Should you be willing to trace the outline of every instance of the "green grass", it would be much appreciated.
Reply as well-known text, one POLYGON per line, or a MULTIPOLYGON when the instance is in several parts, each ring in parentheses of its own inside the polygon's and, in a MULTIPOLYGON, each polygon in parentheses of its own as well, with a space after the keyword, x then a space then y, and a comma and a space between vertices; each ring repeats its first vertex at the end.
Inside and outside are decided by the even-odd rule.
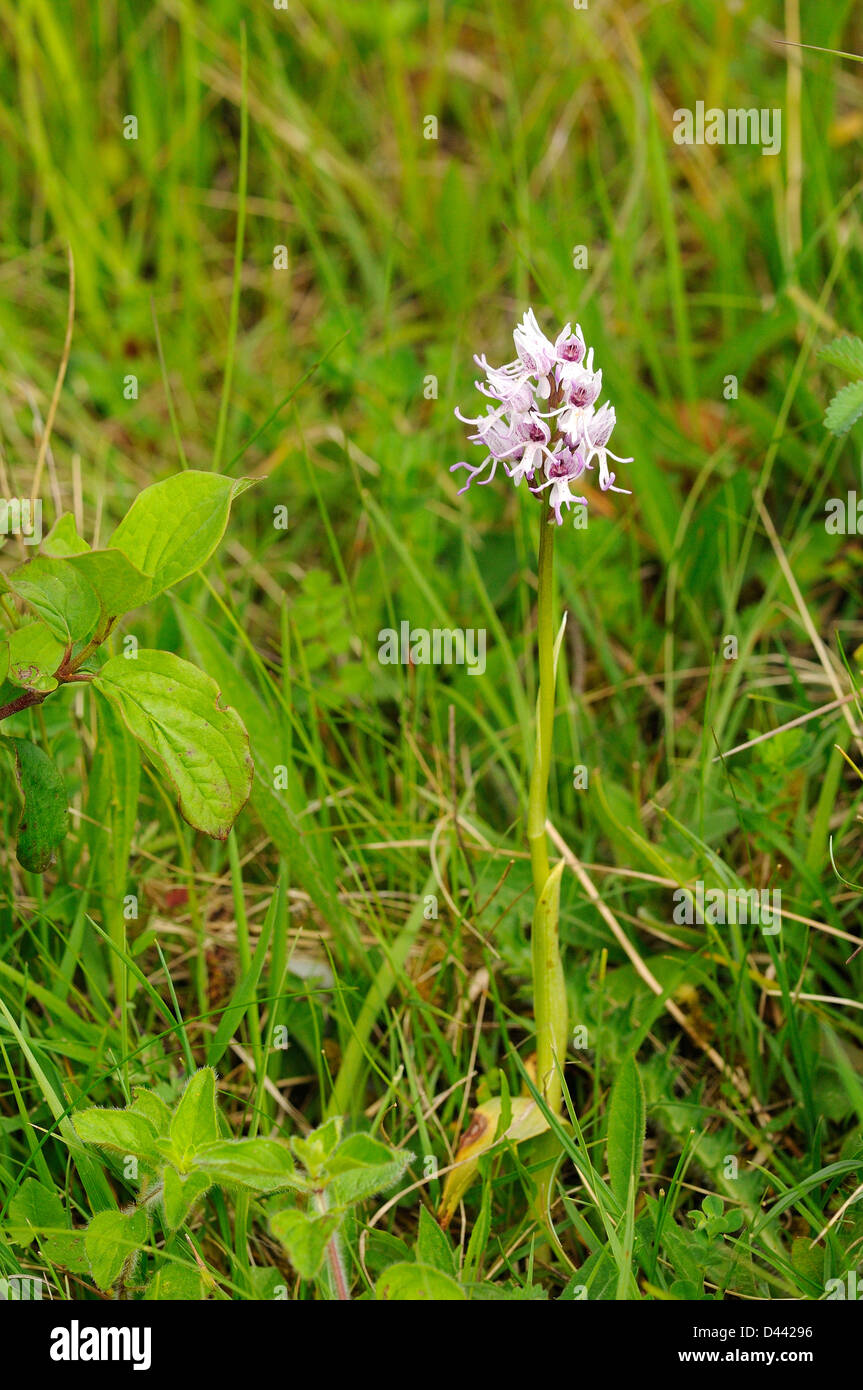
MULTIPOLYGON (((15 795, 4 785, 0 906, 0 1207, 32 1176, 63 1195, 76 1223, 133 1193, 120 1170, 77 1148, 67 1115, 78 1104, 123 1105, 136 1083, 173 1093, 193 1066, 215 1064, 233 1133, 300 1134, 335 1109, 417 1155, 403 1198, 368 1202, 348 1243, 355 1297, 416 1246, 420 1204, 437 1205, 446 1167, 476 1101, 530 1089, 530 882, 524 827, 533 736, 536 505, 504 484, 458 497, 449 467, 470 449, 452 409, 473 405, 474 351, 507 360, 512 326, 531 303, 548 329, 578 318, 602 368, 632 497, 596 496, 586 532, 564 527, 556 542, 559 607, 569 614, 558 693, 550 814, 565 858, 560 919, 572 1026, 588 1030, 565 1069, 571 1112, 551 1210, 559 1249, 535 1222, 529 1148, 501 1148, 485 1165, 449 1231, 474 1295, 627 1297, 812 1298, 859 1263, 863 1227, 857 1206, 836 1215, 863 1178, 863 955, 853 956, 858 924, 859 884, 861 784, 835 746, 860 763, 860 742, 837 710, 720 762, 715 755, 848 693, 863 629, 857 540, 825 533, 824 501, 860 487, 857 432, 837 441, 821 423, 840 376, 814 354, 838 332, 863 332, 859 199, 860 66, 824 52, 805 52, 798 94, 781 5, 488 4, 409 0, 293 0, 287 12, 223 0, 85 5, 1 0, 0 179, 4 192, 0 294, 0 491, 27 497, 63 352, 71 245, 76 283, 74 338, 41 483, 46 519, 71 508, 85 537, 105 537, 142 486, 184 466, 253 475, 209 572, 126 621, 121 632, 201 662, 248 725, 259 786, 226 845, 195 835, 146 766, 126 866, 106 871, 104 833, 91 815, 93 730, 68 692, 14 722, 51 750, 67 777, 74 825, 58 865, 40 880, 14 861, 15 795), (783 153, 673 143, 673 110, 706 104, 783 109, 783 153), (700 879, 711 885, 782 889, 783 930, 675 924, 673 891, 700 879), (487 629, 487 670, 378 664, 378 632, 406 618, 414 627, 487 629), (633 1057, 643 1086, 648 1135, 632 1192, 608 1182, 610 1091, 633 1057), (139 905, 120 946, 110 916, 133 893, 139 905), (132 1006, 118 1014, 118 973, 132 1006)), ((212 1296, 262 1296, 274 1271, 295 1297, 312 1297, 271 1238, 260 1205, 216 1194, 191 1223, 212 1296)), ((801 7, 802 40, 825 49, 858 50, 851 2, 801 7)), ((0 1273, 42 1272, 57 1298, 97 1297, 92 1281, 0 1240, 0 1273)))

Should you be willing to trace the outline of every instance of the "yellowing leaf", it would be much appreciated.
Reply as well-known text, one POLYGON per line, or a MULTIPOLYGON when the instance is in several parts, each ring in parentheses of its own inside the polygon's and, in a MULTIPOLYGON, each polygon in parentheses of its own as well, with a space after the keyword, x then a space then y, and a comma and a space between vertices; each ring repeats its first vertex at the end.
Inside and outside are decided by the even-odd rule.
MULTIPOLYGON (((502 1101, 499 1096, 483 1103, 474 1110, 469 1127, 465 1132, 456 1155, 456 1166, 447 1174, 438 1214, 441 1225, 446 1229, 462 1197, 475 1178, 480 1157, 492 1148, 501 1114, 502 1101)), ((548 1123, 533 1097, 518 1096, 510 1099, 511 1117, 509 1126, 499 1139, 518 1143, 538 1136, 549 1128, 548 1123)))

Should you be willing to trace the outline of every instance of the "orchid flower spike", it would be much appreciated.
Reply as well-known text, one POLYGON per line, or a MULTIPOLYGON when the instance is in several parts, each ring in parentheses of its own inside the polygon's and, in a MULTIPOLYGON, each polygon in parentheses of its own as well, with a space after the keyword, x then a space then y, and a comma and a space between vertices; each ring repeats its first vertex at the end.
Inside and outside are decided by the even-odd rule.
POLYGON ((562 509, 576 502, 587 506, 587 498, 573 494, 569 485, 597 465, 599 487, 604 491, 626 492, 614 485, 616 475, 608 469, 609 458, 620 464, 634 461, 611 453, 608 444, 617 419, 611 403, 595 407, 602 390, 602 372, 593 368, 593 348, 588 349, 580 325, 566 324, 553 342, 545 336, 531 308, 513 333, 517 357, 501 367, 490 366, 484 355, 474 358, 486 378, 476 383, 478 391, 497 404, 487 406, 485 415, 466 417, 456 408, 456 417, 474 428, 468 438, 487 452, 482 463, 475 465, 462 460, 449 470, 467 469, 469 476, 459 495, 475 481, 484 486, 494 479, 499 462, 516 487, 526 477, 530 491, 541 498, 545 492, 555 523, 563 524, 562 509))

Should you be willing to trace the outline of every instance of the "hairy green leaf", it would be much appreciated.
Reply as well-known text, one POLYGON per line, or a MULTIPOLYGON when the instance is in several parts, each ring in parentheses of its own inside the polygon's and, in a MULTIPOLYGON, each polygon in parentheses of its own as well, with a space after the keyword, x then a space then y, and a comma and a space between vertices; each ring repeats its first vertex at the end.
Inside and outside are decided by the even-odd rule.
POLYGON ((321 1170, 341 1140, 343 1122, 340 1116, 331 1118, 323 1125, 312 1131, 304 1139, 298 1136, 291 1138, 291 1147, 294 1154, 307 1171, 314 1174, 321 1170))
POLYGON ((68 832, 68 797, 62 777, 52 760, 42 749, 22 738, 9 738, 3 742, 11 746, 15 763, 15 774, 23 805, 17 833, 17 857, 22 866, 30 872, 42 873, 53 863, 56 851, 68 832))
POLYGON ((858 337, 840 336, 819 350, 818 357, 822 360, 841 369, 849 376, 857 380, 863 379, 863 341, 858 337))
POLYGON ((181 1176, 172 1166, 166 1166, 164 1173, 164 1205, 166 1222, 171 1230, 177 1230, 186 1219, 190 1210, 200 1199, 213 1183, 207 1175, 199 1172, 181 1176))
POLYGON ((390 1187, 400 1179, 415 1156, 410 1152, 392 1150, 386 1145, 366 1134, 359 1133, 348 1136, 328 1160, 327 1171, 331 1176, 328 1186, 329 1199, 332 1206, 343 1206, 358 1202, 390 1187))
POLYGON ((112 1287, 120 1277, 128 1260, 148 1239, 148 1220, 144 1210, 134 1210, 130 1212, 112 1211, 102 1211, 95 1215, 86 1232, 85 1245, 94 1280, 101 1289, 106 1290, 112 1287))
POLYGON ((169 1135, 172 1113, 168 1105, 154 1092, 142 1087, 134 1087, 133 1092, 133 1103, 129 1108, 129 1112, 141 1116, 150 1122, 158 1135, 165 1136, 169 1135))
POLYGON ((315 1278, 319 1273, 325 1257, 327 1244, 338 1228, 340 1217, 334 1213, 319 1214, 291 1209, 275 1213, 271 1221, 271 1229, 276 1238, 285 1246, 292 1264, 301 1278, 309 1280, 315 1278))
POLYGON ((27 1246, 36 1240, 45 1258, 69 1270, 80 1272, 89 1269, 83 1245, 83 1231, 75 1231, 71 1229, 69 1216, 56 1192, 48 1188, 33 1178, 27 1178, 9 1202, 5 1225, 6 1234, 16 1244, 27 1246))
POLYGON ((215 1093, 215 1073, 212 1068, 204 1067, 189 1078, 170 1124, 170 1135, 172 1146, 183 1166, 189 1163, 198 1148, 218 1138, 219 1130, 215 1093))
POLYGON ((159 1155, 156 1145, 157 1130, 147 1117, 130 1109, 119 1109, 92 1107, 74 1114, 73 1119, 76 1130, 82 1141, 117 1150, 124 1154, 135 1155, 151 1162, 158 1161, 159 1155))
POLYGON ((824 418, 824 426, 836 435, 846 434, 863 413, 863 381, 855 381, 841 389, 831 400, 824 418))
POLYGON ((262 1138, 221 1140, 207 1145, 197 1151, 194 1158, 195 1169, 210 1175, 214 1182, 238 1185, 262 1192, 274 1192, 287 1189, 307 1190, 308 1184, 296 1171, 289 1148, 278 1140, 262 1138))

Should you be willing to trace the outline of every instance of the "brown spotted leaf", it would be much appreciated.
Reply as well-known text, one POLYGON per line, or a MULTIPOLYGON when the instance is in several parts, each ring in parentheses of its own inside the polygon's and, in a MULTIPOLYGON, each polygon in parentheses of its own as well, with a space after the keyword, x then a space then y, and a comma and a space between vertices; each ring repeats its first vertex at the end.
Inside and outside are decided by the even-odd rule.
MULTIPOLYGON (((455 1161, 457 1165, 447 1174, 438 1214, 441 1225, 446 1228, 462 1197, 474 1179, 480 1158, 494 1143, 502 1107, 502 1098, 496 1097, 483 1103, 473 1111, 470 1124, 462 1137, 455 1161)), ((511 1119, 505 1133, 498 1137, 517 1143, 537 1136, 549 1128, 548 1123, 535 1100, 528 1095, 511 1098, 511 1119)))

